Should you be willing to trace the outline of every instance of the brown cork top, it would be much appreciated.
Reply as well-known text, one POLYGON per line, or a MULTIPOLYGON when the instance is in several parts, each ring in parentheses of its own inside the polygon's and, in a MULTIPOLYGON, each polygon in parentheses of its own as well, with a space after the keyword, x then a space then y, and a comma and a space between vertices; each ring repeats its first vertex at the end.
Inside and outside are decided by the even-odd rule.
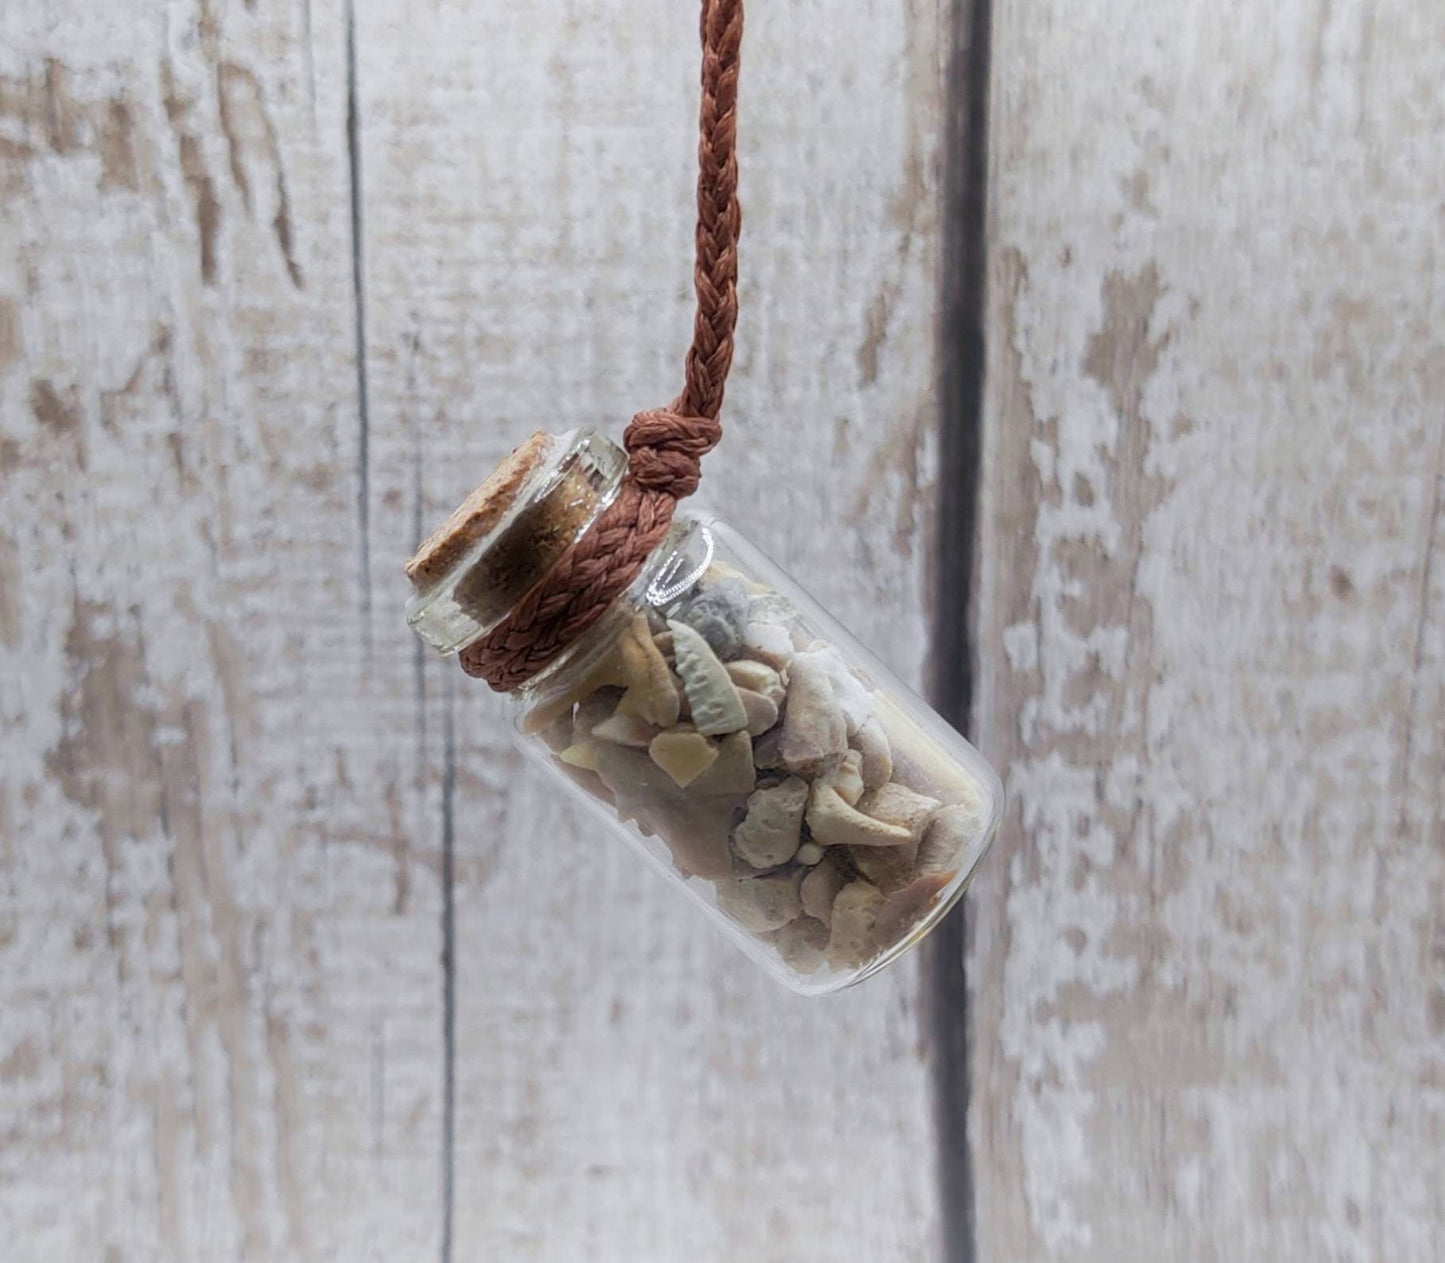
POLYGON ((446 653, 463 648, 502 622, 532 589, 544 581, 565 554, 576 544, 617 493, 627 466, 626 452, 585 426, 560 436, 538 431, 513 451, 422 545, 405 569, 417 594, 408 607, 408 622, 432 645, 446 653))
POLYGON ((529 479, 545 462, 556 440, 544 431, 537 431, 512 451, 420 547, 404 569, 416 592, 422 592, 440 580, 476 545, 494 530, 512 507, 529 479))

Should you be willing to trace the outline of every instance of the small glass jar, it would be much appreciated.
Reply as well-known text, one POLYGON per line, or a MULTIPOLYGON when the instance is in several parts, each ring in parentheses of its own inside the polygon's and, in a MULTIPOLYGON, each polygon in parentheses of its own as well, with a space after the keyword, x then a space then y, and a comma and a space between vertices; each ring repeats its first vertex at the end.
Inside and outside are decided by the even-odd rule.
MULTIPOLYGON (((1002 785, 983 757, 727 522, 683 503, 668 536, 605 615, 511 697, 520 747, 589 804, 595 815, 691 898, 757 963, 794 992, 812 995, 840 990, 879 970, 923 938, 961 896, 996 832, 1003 806, 1002 785)), ((534 436, 426 543, 408 568, 418 592, 408 608, 409 622, 442 652, 457 651, 494 627, 615 497, 627 459, 621 449, 588 428, 557 438, 534 436)))

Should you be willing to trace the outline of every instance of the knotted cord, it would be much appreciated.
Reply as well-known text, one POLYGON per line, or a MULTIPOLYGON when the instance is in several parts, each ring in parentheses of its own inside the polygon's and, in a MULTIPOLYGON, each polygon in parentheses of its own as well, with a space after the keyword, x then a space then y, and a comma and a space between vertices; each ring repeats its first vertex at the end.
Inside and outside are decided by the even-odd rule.
POLYGON ((702 57, 695 280, 697 308, 692 343, 686 357, 683 391, 669 407, 637 413, 623 433, 629 468, 616 499, 502 623, 461 652, 462 669, 500 691, 512 690, 533 676, 601 616, 634 579, 670 529, 677 502, 698 489, 701 458, 718 443, 725 382, 732 361, 741 214, 737 196, 736 113, 744 0, 701 0, 702 57))

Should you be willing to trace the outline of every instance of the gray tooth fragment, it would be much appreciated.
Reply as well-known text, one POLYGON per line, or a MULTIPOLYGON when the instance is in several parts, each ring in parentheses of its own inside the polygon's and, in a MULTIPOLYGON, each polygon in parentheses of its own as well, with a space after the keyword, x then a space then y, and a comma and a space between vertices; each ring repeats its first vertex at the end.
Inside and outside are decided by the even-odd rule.
POLYGON ((700 633, 720 659, 726 660, 735 657, 741 647, 748 616, 748 594, 746 584, 741 578, 729 577, 699 591, 682 605, 673 616, 674 620, 682 622, 700 633))
POLYGON ((668 625, 673 634, 676 669, 683 682, 694 725, 699 732, 708 735, 718 735, 737 731, 747 726, 748 718, 742 702, 723 664, 700 633, 685 623, 672 619, 668 625))

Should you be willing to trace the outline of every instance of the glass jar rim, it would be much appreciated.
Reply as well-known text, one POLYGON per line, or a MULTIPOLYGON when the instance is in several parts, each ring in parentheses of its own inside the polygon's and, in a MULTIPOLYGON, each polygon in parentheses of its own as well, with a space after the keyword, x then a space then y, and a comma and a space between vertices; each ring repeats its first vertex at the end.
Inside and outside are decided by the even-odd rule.
MULTIPOLYGON (((590 527, 615 498, 626 470, 627 456, 621 447, 589 425, 555 436, 545 436, 544 455, 511 487, 500 491, 509 501, 447 565, 441 574, 419 589, 406 606, 407 625, 442 653, 458 652, 494 629, 544 579, 559 559, 590 527)), ((478 515, 485 515, 485 503, 474 506, 478 515)))

